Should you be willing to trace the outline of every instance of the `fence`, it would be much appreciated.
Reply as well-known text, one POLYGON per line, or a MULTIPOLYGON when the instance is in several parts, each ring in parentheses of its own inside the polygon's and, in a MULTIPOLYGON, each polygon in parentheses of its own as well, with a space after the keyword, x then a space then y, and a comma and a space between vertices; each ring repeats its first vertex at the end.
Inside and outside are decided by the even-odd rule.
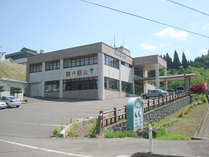
MULTIPOLYGON (((121 120, 125 120, 126 118, 126 107, 121 107, 123 108, 114 108, 113 110, 104 112, 102 111, 99 112, 98 119, 98 133, 100 133, 103 128, 118 122, 121 120)), ((154 99, 143 100, 144 109, 144 113, 145 113, 156 108, 166 104, 172 102, 181 98, 189 95, 189 92, 185 92, 183 93, 175 94, 160 98, 154 99)))

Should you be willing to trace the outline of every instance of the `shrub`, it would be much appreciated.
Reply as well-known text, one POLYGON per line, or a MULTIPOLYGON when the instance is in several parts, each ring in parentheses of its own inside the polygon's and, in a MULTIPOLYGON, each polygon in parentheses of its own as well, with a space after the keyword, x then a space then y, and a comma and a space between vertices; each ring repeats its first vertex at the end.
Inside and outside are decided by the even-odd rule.
POLYGON ((61 137, 60 131, 61 133, 62 128, 55 128, 53 131, 53 136, 57 137, 61 137))
POLYGON ((194 93, 204 93, 205 92, 204 87, 204 85, 200 83, 196 84, 191 85, 190 90, 194 93))

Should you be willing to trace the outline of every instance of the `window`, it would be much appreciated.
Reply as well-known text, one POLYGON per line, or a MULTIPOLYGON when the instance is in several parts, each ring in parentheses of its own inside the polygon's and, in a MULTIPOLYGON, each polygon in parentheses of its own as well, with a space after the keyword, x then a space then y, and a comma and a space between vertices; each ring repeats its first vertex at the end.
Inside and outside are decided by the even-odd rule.
POLYGON ((59 91, 59 81, 58 80, 56 81, 49 81, 45 82, 45 92, 55 92, 59 91))
POLYGON ((30 73, 32 73, 41 72, 42 70, 42 63, 37 63, 39 64, 31 64, 30 67, 30 73))
POLYGON ((69 68, 73 67, 84 66, 88 65, 97 64, 97 55, 92 55, 90 56, 83 56, 72 58, 66 59, 65 58, 63 62, 64 68, 69 68))
POLYGON ((104 83, 105 89, 108 89, 119 90, 119 80, 109 78, 105 77, 104 83))
POLYGON ((132 83, 122 81, 122 91, 123 91, 130 94, 132 93, 133 86, 132 88, 132 83))
POLYGON ((95 77, 90 77, 88 78, 76 79, 64 80, 63 82, 64 86, 64 90, 66 91, 79 90, 97 89, 97 78, 95 77))
POLYGON ((119 60, 114 58, 110 56, 105 55, 104 60, 105 65, 106 65, 119 69, 119 60))
POLYGON ((48 71, 52 70, 56 70, 60 69, 60 61, 58 60, 54 61, 52 61, 46 62, 45 66, 45 70, 48 71))

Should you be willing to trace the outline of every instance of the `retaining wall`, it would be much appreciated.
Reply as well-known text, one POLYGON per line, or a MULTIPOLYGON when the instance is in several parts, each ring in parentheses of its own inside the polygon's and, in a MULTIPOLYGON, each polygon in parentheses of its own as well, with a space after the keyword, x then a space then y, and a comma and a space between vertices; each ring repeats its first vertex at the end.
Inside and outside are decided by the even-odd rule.
POLYGON ((145 123, 146 122, 157 122, 174 113, 181 109, 183 107, 189 104, 190 104, 190 96, 186 96, 186 97, 179 99, 175 101, 162 106, 150 111, 145 113, 144 116, 145 123))

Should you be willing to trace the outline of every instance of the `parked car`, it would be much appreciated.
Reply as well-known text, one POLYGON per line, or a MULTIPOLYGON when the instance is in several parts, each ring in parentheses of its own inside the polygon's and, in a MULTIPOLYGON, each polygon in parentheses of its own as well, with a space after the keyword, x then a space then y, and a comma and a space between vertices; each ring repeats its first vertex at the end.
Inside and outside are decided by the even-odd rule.
POLYGON ((176 92, 176 94, 183 93, 185 92, 185 88, 183 87, 177 87, 176 90, 175 94, 176 92))
POLYGON ((170 95, 167 93, 169 92, 159 89, 154 89, 156 90, 151 90, 146 93, 144 93, 140 96, 143 97, 145 99, 147 99, 151 97, 162 97, 170 95))
POLYGON ((167 91, 169 95, 174 95, 175 94, 175 90, 173 89, 169 89, 171 90, 167 90, 167 91))
POLYGON ((1 100, 5 102, 6 103, 8 107, 18 107, 22 104, 21 103, 20 99, 15 98, 17 97, 11 96, 3 96, 1 100))
POLYGON ((7 104, 4 102, 0 100, 0 109, 4 109, 7 108, 7 104))

